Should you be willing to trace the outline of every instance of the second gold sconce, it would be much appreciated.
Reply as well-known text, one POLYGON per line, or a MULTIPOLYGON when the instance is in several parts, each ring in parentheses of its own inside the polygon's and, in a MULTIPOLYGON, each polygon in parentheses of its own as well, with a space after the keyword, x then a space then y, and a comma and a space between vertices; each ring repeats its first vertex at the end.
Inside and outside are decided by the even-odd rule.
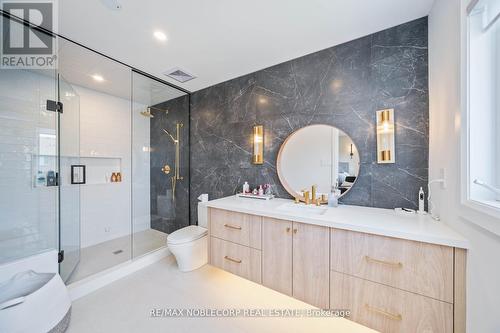
POLYGON ((395 163, 395 137, 394 114, 394 109, 387 109, 383 110, 376 111, 377 127, 377 163, 395 163))
POLYGON ((257 125, 253 127, 253 156, 252 160, 253 164, 263 164, 263 143, 264 139, 263 137, 264 133, 263 126, 261 125, 257 125))

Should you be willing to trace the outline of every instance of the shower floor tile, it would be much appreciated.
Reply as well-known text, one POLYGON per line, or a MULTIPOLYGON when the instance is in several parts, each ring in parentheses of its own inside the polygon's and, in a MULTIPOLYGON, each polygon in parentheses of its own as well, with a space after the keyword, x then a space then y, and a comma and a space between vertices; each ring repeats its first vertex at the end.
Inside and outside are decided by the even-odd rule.
MULTIPOLYGON (((75 282, 89 276, 127 261, 131 259, 131 245, 132 243, 130 235, 127 235, 88 247, 81 249, 80 261, 67 283, 75 282)), ((134 257, 142 255, 166 245, 167 234, 161 232, 153 229, 147 229, 133 234, 134 253, 134 257)))

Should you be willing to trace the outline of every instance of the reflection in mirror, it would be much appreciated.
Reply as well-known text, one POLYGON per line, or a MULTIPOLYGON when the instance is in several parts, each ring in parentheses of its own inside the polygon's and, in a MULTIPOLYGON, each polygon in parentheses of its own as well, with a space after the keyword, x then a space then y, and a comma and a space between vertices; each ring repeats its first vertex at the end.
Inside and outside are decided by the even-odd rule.
POLYGON ((352 139, 342 131, 330 125, 312 125, 300 129, 291 134, 285 141, 281 147, 278 155, 277 164, 278 175, 283 186, 292 196, 297 197, 302 196, 302 190, 310 190, 312 185, 317 185, 317 195, 329 194, 334 186, 338 186, 342 195, 349 191, 354 184, 358 176, 360 163, 358 151, 352 139))

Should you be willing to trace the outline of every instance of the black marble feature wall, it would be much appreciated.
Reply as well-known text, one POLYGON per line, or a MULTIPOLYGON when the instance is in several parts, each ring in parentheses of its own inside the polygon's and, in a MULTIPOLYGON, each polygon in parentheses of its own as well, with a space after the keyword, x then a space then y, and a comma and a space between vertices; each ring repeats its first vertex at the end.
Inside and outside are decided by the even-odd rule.
POLYGON ((253 186, 263 183, 272 183, 279 197, 289 197, 280 183, 276 171, 276 159, 279 148, 288 135, 299 128, 313 124, 329 124, 340 128, 352 138, 359 150, 361 162, 359 176, 354 188, 340 200, 349 204, 388 208, 401 207, 417 208, 419 187, 426 187, 428 176, 428 61, 427 18, 422 18, 368 36, 284 63, 195 92, 191 98, 191 182, 192 222, 196 221, 196 197, 202 193, 208 193, 212 199, 234 194, 246 180, 253 186), (376 110, 394 107, 396 128, 396 164, 376 164, 376 110), (265 163, 260 166, 251 164, 252 144, 252 128, 256 124, 263 124, 265 131, 265 163))
POLYGON ((150 121, 150 144, 151 148, 150 159, 150 170, 151 228, 167 233, 170 233, 189 224, 189 99, 187 95, 154 106, 151 111, 154 117, 150 121), (175 172, 175 144, 173 140, 164 130, 165 129, 176 139, 176 123, 181 123, 180 136, 180 175, 184 179, 176 181, 174 194, 172 179, 175 172), (170 165, 170 173, 166 174, 161 170, 164 165, 170 165), (168 110, 168 112, 158 110, 168 110))

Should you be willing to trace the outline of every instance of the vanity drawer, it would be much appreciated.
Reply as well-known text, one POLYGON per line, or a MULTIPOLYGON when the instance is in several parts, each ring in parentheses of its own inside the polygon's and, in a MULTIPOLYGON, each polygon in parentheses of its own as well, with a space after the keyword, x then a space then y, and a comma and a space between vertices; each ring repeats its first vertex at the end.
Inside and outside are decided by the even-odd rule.
POLYGON ((248 247, 233 243, 213 237, 211 237, 211 264, 222 269, 250 280, 261 284, 261 251, 248 247))
POLYGON ((261 233, 262 217, 258 216, 223 210, 217 209, 210 209, 210 231, 212 236, 257 249, 261 249, 261 233))
POLYGON ((444 246, 374 235, 337 229, 331 229, 331 270, 344 273, 430 297, 451 303, 453 302, 453 248, 444 246))
POLYGON ((420 333, 453 333, 453 305, 445 302, 362 279, 331 271, 330 305, 332 309, 349 309, 351 313, 350 319, 375 330, 386 333, 406 333, 411 332, 420 333))

